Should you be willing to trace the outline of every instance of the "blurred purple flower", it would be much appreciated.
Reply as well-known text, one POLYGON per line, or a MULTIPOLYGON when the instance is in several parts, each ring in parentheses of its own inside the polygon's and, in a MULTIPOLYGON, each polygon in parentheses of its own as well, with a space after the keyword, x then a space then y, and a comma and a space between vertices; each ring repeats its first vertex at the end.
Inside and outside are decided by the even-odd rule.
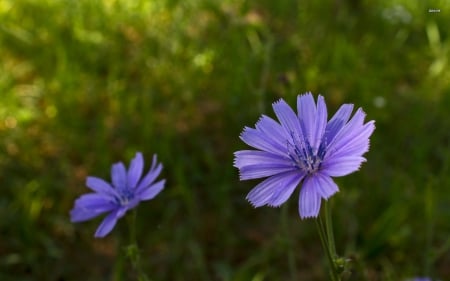
POLYGON ((364 124, 365 113, 359 108, 350 120, 353 104, 343 104, 334 116, 327 123, 327 108, 323 97, 319 95, 317 106, 311 93, 297 96, 297 115, 282 98, 273 104, 274 111, 280 123, 267 116, 263 115, 254 128, 245 127, 240 137, 245 143, 258 150, 244 150, 235 152, 234 166, 240 170, 240 180, 245 180, 268 177, 251 190, 246 198, 256 207, 266 205, 276 207, 284 203, 291 195, 301 181, 302 185, 299 196, 299 213, 301 218, 318 217, 322 198, 328 199, 339 190, 332 178, 347 175, 359 169, 362 162, 366 160, 362 155, 369 150, 369 138, 375 128, 373 120, 364 124))
POLYGON ((94 218, 104 213, 109 213, 97 229, 94 237, 104 237, 113 229, 118 219, 124 216, 127 211, 137 206, 140 201, 151 200, 164 188, 165 180, 154 182, 162 170, 162 164, 158 163, 156 155, 153 156, 153 161, 149 172, 141 179, 144 166, 144 162, 142 154, 138 152, 132 161, 127 172, 125 165, 121 162, 112 165, 111 172, 112 184, 96 177, 87 177, 86 182, 87 187, 95 192, 80 196, 75 202, 75 206, 70 212, 71 222, 83 222, 94 218))

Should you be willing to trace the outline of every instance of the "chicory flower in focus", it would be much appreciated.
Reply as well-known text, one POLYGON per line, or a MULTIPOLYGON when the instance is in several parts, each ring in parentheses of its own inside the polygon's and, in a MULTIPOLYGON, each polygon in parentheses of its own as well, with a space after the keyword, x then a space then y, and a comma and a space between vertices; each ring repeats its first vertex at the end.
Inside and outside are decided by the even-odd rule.
POLYGON ((142 201, 153 199, 164 187, 166 180, 155 181, 162 169, 162 164, 157 162, 157 158, 154 154, 152 164, 148 173, 141 179, 144 166, 144 162, 142 154, 138 152, 132 161, 128 170, 126 170, 125 165, 121 162, 112 165, 111 172, 112 183, 111 184, 99 178, 91 176, 87 177, 86 184, 93 192, 80 196, 75 202, 75 206, 70 212, 71 222, 83 222, 94 218, 104 213, 108 213, 96 231, 95 236, 100 238, 106 236, 114 227, 118 219, 124 216, 127 211, 137 206, 142 201))
POLYGON ((343 104, 333 117, 327 123, 327 108, 323 97, 319 95, 316 105, 312 93, 297 96, 297 115, 282 98, 272 105, 278 122, 267 116, 263 115, 254 128, 245 127, 240 137, 244 142, 257 150, 244 150, 235 152, 234 166, 240 170, 240 179, 245 180, 268 177, 249 192, 246 198, 256 207, 266 205, 276 207, 284 203, 291 195, 297 186, 302 183, 299 196, 299 213, 301 218, 317 217, 319 213, 322 199, 328 199, 339 190, 332 177, 344 176, 356 171, 366 159, 362 155, 369 149, 369 139, 375 128, 374 121, 364 122, 365 114, 360 107, 350 119, 353 108, 352 104, 343 104))

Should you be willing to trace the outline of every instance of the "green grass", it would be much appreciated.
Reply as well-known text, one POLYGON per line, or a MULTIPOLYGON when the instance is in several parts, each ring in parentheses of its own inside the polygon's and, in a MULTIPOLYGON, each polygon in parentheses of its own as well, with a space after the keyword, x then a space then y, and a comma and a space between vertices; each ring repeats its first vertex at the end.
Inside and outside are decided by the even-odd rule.
POLYGON ((293 104, 297 94, 308 91, 325 95, 330 112, 334 112, 342 103, 352 103, 365 109, 368 120, 375 119, 377 128, 371 139, 371 147, 361 171, 337 180, 341 190, 332 200, 337 249, 339 253, 354 259, 351 280, 399 280, 416 275, 428 275, 450 280, 450 206, 450 76, 449 57, 450 43, 448 23, 450 5, 448 1, 332 1, 304 2, 293 1, 133 0, 2 0, 0 8, 0 280, 119 280, 118 264, 117 235, 125 231, 125 220, 120 221, 113 233, 101 241, 92 237, 100 220, 75 225, 70 223, 68 214, 76 197, 88 191, 83 184, 88 174, 109 178, 110 164, 119 161, 129 162, 136 151, 142 151, 149 162, 154 152, 164 164, 163 177, 167 179, 166 189, 155 199, 138 207, 138 233, 145 270, 153 280, 325 280, 324 261, 313 220, 300 221, 297 211, 297 194, 281 209, 263 208, 253 209, 244 198, 257 181, 239 182, 237 170, 233 166, 233 152, 246 147, 238 138, 244 126, 253 126, 262 113, 272 116, 271 104, 281 97, 293 104), (439 8, 441 13, 429 13, 428 8, 439 8))

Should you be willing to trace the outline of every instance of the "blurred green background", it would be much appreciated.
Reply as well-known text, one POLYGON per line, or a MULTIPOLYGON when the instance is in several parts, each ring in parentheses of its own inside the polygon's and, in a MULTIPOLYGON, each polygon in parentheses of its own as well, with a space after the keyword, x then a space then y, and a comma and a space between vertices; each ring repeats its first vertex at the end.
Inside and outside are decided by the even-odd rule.
POLYGON ((126 219, 120 220, 113 233, 104 239, 94 239, 93 234, 101 219, 75 225, 69 222, 69 212, 77 196, 88 191, 84 184, 87 174, 109 179, 110 164, 120 160, 128 164, 136 151, 143 151, 148 164, 154 152, 164 164, 162 177, 167 179, 166 189, 153 200, 138 207, 138 233, 145 270, 153 280, 325 280, 324 260, 313 220, 300 221, 297 210, 298 192, 280 209, 251 207, 244 197, 258 181, 240 182, 233 164, 233 151, 247 148, 238 137, 244 126, 253 126, 262 113, 274 116, 270 105, 281 97, 294 106, 297 94, 308 91, 325 96, 331 116, 342 103, 352 103, 365 109, 368 120, 376 120, 377 129, 371 139, 371 149, 361 171, 337 180, 341 190, 332 200, 338 252, 353 260, 353 273, 350 280, 399 280, 416 275, 429 275, 450 281, 450 110, 450 1, 401 1, 335 0, 331 1, 157 0, 0 0, 0 280, 135 280, 129 266, 117 262, 117 235, 126 232, 126 219), (125 266, 125 276, 116 273, 125 266))

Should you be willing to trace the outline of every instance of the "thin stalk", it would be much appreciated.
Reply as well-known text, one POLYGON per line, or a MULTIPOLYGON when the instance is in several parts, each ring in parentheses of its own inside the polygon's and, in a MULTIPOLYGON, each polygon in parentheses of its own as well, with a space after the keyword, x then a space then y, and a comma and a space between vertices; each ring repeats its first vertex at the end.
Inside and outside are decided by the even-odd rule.
POLYGON ((148 281, 149 279, 143 271, 141 265, 140 251, 138 245, 137 246, 136 229, 136 223, 137 211, 138 210, 134 209, 131 214, 129 230, 130 232, 130 243, 128 247, 127 248, 127 255, 130 259, 132 265, 134 269, 137 274, 138 278, 139 281, 148 281))
POLYGON ((333 231, 333 226, 331 214, 331 206, 330 208, 329 203, 326 199, 324 203, 325 215, 325 224, 328 241, 328 245, 330 249, 332 255, 333 261, 337 256, 336 252, 335 241, 333 231))
POLYGON ((122 253, 121 236, 118 232, 116 236, 117 238, 116 243, 116 247, 117 257, 115 263, 113 276, 112 280, 115 281, 119 281, 123 280, 124 270, 124 256, 122 253))
POLYGON ((321 217, 320 216, 314 221, 316 221, 316 225, 318 230, 321 242, 323 249, 325 252, 330 268, 330 276, 332 281, 340 281, 340 278, 338 273, 337 272, 333 257, 332 256, 332 252, 328 243, 328 240, 326 230, 323 224, 321 217))

